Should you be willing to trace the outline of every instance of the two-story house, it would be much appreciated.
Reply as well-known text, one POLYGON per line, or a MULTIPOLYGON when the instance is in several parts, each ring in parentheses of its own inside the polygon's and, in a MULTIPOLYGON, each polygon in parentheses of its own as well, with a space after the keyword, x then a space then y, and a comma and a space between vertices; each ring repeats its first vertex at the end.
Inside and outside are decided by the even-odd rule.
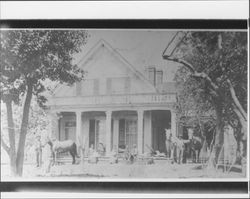
POLYGON ((132 65, 106 41, 100 40, 81 60, 78 65, 86 72, 85 79, 71 87, 65 85, 61 85, 56 88, 54 94, 49 101, 50 110, 52 117, 52 135, 61 140, 73 139, 78 144, 87 149, 92 145, 97 149, 100 142, 105 147, 107 155, 114 147, 125 148, 126 145, 130 148, 136 145, 140 154, 147 152, 150 147, 161 152, 165 152, 165 128, 171 128, 172 132, 176 133, 177 126, 176 121, 176 114, 174 108, 174 104, 176 101, 176 95, 174 83, 170 82, 163 82, 163 71, 158 71, 153 67, 149 67, 147 77, 135 69, 137 68, 132 65))

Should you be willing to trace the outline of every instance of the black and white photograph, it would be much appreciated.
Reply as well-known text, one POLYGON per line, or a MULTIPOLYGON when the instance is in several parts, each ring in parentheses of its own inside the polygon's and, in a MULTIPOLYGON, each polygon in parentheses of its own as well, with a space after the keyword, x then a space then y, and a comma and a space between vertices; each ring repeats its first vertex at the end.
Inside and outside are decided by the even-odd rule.
POLYGON ((215 179, 246 179, 247 152, 247 31, 217 31, 132 30, 70 29, 61 30, 23 29, 21 30, 1 30, 1 37, 1 151, 1 178, 6 179, 14 177, 44 179, 48 178, 65 179, 176 179, 215 179))
POLYGON ((1 19, 0 24, 0 88, 1 114, 0 125, 1 151, 0 174, 1 178, 0 189, 2 198, 132 198, 179 198, 200 197, 249 198, 249 68, 249 2, 245 0, 205 1, 187 1, 51 1, 6 1, 0 2, 1 19))

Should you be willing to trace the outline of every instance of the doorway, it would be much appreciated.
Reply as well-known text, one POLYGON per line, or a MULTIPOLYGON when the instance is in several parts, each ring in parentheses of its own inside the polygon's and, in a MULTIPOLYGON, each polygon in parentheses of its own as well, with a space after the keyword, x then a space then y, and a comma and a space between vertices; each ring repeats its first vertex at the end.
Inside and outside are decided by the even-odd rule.
POLYGON ((136 145, 137 147, 137 119, 132 118, 129 118, 125 119, 120 119, 119 122, 119 148, 124 149, 125 149, 127 145, 130 151, 133 147, 133 145, 136 145))
POLYGON ((171 112, 167 110, 156 110, 151 112, 152 116, 152 121, 151 119, 152 125, 152 146, 154 150, 158 150, 159 152, 164 153, 166 152, 166 148, 165 143, 166 138, 165 133, 165 129, 170 129, 171 127, 171 112))
POLYGON ((106 143, 105 132, 105 120, 103 119, 90 119, 89 122, 89 146, 93 145, 94 149, 97 150, 100 143, 101 144, 102 144, 104 147, 106 143))

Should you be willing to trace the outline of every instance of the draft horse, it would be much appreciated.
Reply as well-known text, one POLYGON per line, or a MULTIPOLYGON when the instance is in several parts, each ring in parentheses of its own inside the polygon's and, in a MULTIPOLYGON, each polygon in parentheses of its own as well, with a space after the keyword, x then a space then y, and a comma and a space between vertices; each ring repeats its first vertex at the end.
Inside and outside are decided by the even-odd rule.
POLYGON ((203 139, 199 136, 194 136, 194 132, 192 128, 188 129, 188 133, 189 145, 191 153, 191 155, 193 163, 199 163, 200 159, 200 153, 203 146, 203 139))
POLYGON ((166 139, 166 143, 165 141, 166 146, 166 150, 167 156, 168 158, 169 156, 172 161, 173 164, 174 162, 174 161, 180 164, 182 163, 183 159, 184 146, 184 141, 178 138, 174 135, 172 134, 170 129, 165 129, 166 139))
POLYGON ((60 141, 56 140, 52 141, 53 140, 48 139, 48 143, 50 146, 52 154, 53 160, 53 166, 57 161, 57 157, 58 153, 60 153, 69 152, 73 159, 72 164, 75 164, 75 158, 78 157, 79 157, 77 153, 77 147, 75 142, 71 140, 60 141))

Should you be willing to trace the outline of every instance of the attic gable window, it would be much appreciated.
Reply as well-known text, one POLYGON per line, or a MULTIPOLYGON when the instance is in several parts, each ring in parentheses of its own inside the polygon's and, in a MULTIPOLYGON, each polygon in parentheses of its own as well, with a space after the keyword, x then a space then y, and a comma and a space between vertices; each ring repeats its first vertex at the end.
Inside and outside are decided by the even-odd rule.
POLYGON ((81 86, 81 95, 84 96, 90 96, 94 94, 94 80, 92 79, 84 79, 86 80, 82 81, 81 86))
POLYGON ((107 78, 106 83, 106 94, 111 94, 111 90, 112 86, 111 88, 112 83, 112 79, 111 78, 107 78))
POLYGON ((131 87, 131 81, 130 77, 126 77, 125 80, 125 93, 130 93, 131 87))
POLYGON ((130 86, 131 88, 130 82, 130 78, 128 77, 121 77, 117 78, 108 78, 107 81, 107 94, 122 94, 129 93, 130 91, 130 86))

